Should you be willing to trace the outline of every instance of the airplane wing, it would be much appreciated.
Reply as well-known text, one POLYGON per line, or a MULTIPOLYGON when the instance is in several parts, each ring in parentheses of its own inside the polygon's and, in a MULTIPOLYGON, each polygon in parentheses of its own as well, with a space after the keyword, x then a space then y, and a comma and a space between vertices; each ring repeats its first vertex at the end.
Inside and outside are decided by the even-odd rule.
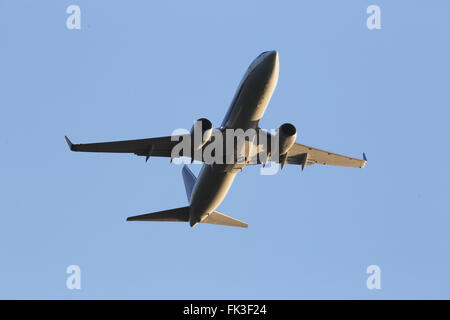
MULTIPOLYGON (((88 152, 124 153, 133 153, 139 156, 146 156, 147 158, 151 156, 164 157, 171 157, 172 148, 181 141, 182 141, 183 135, 178 136, 173 136, 174 142, 171 136, 144 139, 107 142, 80 144, 73 144, 66 135, 65 139, 71 151, 88 152)), ((182 153, 176 156, 184 156, 182 153)))
MULTIPOLYGON (((66 137, 66 141, 72 151, 87 152, 125 153, 133 153, 139 156, 146 156, 147 161, 150 156, 165 157, 179 157, 184 156, 191 157, 191 155, 198 156, 193 151, 188 155, 182 154, 183 148, 179 155, 172 155, 172 148, 183 139, 183 135, 179 136, 174 136, 174 142, 171 136, 143 139, 83 144, 74 144, 66 137)), ((365 166, 367 160, 363 154, 364 160, 354 158, 326 151, 300 144, 295 143, 288 152, 286 163, 289 164, 301 165, 302 169, 307 165, 318 164, 351 167, 357 167, 361 168, 365 166)), ((203 161, 201 154, 197 154, 200 158, 195 160, 203 161)))
POLYGON ((363 160, 358 159, 322 150, 297 143, 295 143, 288 152, 286 163, 291 164, 302 165, 302 169, 307 165, 317 164, 338 166, 363 168, 367 161, 365 154, 363 154, 363 160))

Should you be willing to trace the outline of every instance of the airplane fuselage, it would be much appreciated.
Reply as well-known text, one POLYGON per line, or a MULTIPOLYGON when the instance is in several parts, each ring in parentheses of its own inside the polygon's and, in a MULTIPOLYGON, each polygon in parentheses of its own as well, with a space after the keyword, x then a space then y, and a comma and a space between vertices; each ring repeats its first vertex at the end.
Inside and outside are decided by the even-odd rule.
MULTIPOLYGON (((221 125, 221 129, 241 129, 258 128, 259 121, 262 117, 269 102, 277 83, 279 70, 278 54, 275 50, 263 53, 254 60, 245 74, 241 82, 221 125)), ((242 165, 224 164, 205 165, 202 168, 194 188, 191 196, 189 218, 190 225, 193 226, 205 218, 217 208, 223 200, 232 184, 237 173, 242 169, 242 165)))

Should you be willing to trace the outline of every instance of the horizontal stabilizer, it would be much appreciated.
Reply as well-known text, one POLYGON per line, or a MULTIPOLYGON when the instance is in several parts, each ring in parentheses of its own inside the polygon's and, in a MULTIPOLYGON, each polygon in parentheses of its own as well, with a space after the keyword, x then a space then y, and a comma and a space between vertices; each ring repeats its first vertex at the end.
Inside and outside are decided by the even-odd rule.
POLYGON ((189 206, 185 207, 167 210, 146 214, 130 217, 127 218, 127 221, 162 221, 189 222, 189 206))
MULTIPOLYGON (((140 215, 127 218, 127 221, 160 221, 183 222, 189 222, 189 206, 184 207, 140 215)), ((216 211, 205 217, 201 222, 202 223, 221 225, 229 226, 242 227, 247 228, 248 224, 239 220, 226 215, 216 211)))
POLYGON ((205 217, 201 222, 202 223, 221 225, 229 226, 242 227, 247 228, 248 224, 237 219, 236 219, 224 214, 217 211, 214 211, 214 212, 205 217))

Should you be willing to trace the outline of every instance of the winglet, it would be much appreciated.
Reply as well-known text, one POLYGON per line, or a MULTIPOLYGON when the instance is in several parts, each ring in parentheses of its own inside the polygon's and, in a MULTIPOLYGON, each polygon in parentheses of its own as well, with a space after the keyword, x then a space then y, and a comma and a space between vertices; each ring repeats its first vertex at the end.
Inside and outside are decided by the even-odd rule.
POLYGON ((73 145, 69 138, 66 136, 65 135, 65 139, 71 151, 72 150, 73 152, 73 145))
POLYGON ((367 162, 367 158, 365 153, 363 151, 363 159, 364 161, 362 166, 361 167, 361 168, 365 168, 363 167, 365 166, 367 162))

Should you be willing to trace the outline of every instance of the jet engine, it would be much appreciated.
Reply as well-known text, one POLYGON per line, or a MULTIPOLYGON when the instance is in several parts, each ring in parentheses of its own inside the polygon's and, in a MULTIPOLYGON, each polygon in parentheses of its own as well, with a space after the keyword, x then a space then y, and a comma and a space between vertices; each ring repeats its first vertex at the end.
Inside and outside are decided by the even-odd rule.
POLYGON ((199 118, 201 119, 196 120, 193 125, 190 132, 192 139, 194 150, 197 150, 203 147, 210 139, 212 135, 213 128, 212 124, 208 119, 204 118, 199 118))
POLYGON ((283 155, 287 153, 289 150, 294 144, 296 140, 297 132, 295 126, 289 123, 285 123, 280 126, 280 127, 277 134, 279 141, 279 155, 283 155))

